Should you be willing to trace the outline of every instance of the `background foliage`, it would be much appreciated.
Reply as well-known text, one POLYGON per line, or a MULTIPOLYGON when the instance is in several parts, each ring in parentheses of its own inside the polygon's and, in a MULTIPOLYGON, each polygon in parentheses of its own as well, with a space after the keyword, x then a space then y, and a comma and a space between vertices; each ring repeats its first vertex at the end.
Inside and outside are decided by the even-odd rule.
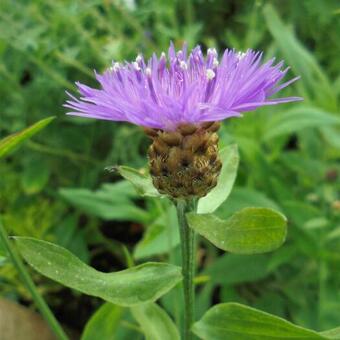
MULTIPOLYGON (((288 239, 282 248, 273 253, 248 257, 221 253, 203 240, 199 252, 198 303, 196 312, 199 318, 212 303, 233 301, 241 302, 283 317, 297 324, 321 331, 340 325, 340 254, 340 166, 339 61, 340 9, 338 1, 326 0, 249 1, 221 0, 164 1, 160 0, 15 1, 5 0, 0 3, 0 138, 48 116, 57 115, 57 120, 20 150, 0 164, 0 209, 5 226, 15 235, 36 237, 62 245, 99 270, 110 271, 126 268, 130 251, 135 262, 160 259, 179 264, 177 224, 174 211, 166 201, 149 198, 142 200, 128 182, 120 180, 116 173, 103 170, 106 166, 123 164, 143 168, 148 141, 139 128, 129 125, 65 117, 65 90, 75 91, 74 81, 78 80, 96 86, 92 69, 103 71, 113 60, 133 59, 139 51, 147 56, 167 49, 170 39, 178 46, 185 40, 191 47, 198 43, 205 47, 217 46, 219 50, 228 47, 244 50, 248 48, 264 50, 266 60, 274 55, 285 60, 291 67, 290 77, 299 75, 303 78, 284 93, 304 96, 304 102, 267 108, 224 122, 221 133, 221 147, 236 142, 240 150, 240 166, 236 184, 228 201, 218 209, 218 215, 224 219, 243 207, 256 206, 275 208, 284 213, 289 219, 288 239)), ((70 327, 80 331, 100 303, 98 299, 82 296, 34 273, 35 280, 60 319, 70 327)), ((0 249, 0 295, 30 304, 30 298, 11 265, 2 258, 0 249)), ((122 339, 140 335, 129 314, 118 308, 109 310, 118 320, 114 326, 122 339)), ((172 295, 180 294, 175 291, 162 298, 162 305, 176 318, 180 318, 181 311, 172 295)), ((97 320, 110 307, 105 304, 96 315, 97 320)), ((91 324, 87 324, 87 332, 91 332, 91 324)))

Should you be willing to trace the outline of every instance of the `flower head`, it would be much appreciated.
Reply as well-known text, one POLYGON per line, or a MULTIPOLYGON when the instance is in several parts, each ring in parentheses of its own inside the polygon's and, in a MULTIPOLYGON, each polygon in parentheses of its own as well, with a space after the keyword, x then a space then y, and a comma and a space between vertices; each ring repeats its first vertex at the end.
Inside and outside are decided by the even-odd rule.
POLYGON ((164 52, 158 58, 155 54, 147 61, 139 54, 134 62, 121 64, 114 61, 110 68, 101 75, 96 73, 96 77, 102 89, 95 89, 77 82, 80 100, 70 94, 71 99, 64 105, 72 110, 69 114, 92 118, 116 121, 125 121, 141 126, 168 131, 174 131, 180 124, 200 124, 204 122, 220 121, 235 116, 240 116, 242 112, 253 110, 261 106, 301 100, 297 97, 291 97, 270 99, 274 94, 298 79, 298 76, 280 85, 280 82, 290 68, 282 69, 283 62, 274 65, 274 58, 262 64, 262 53, 249 50, 244 53, 226 49, 219 60, 217 50, 209 48, 205 57, 198 45, 188 55, 186 43, 182 49, 176 52, 172 43, 166 56, 164 52))

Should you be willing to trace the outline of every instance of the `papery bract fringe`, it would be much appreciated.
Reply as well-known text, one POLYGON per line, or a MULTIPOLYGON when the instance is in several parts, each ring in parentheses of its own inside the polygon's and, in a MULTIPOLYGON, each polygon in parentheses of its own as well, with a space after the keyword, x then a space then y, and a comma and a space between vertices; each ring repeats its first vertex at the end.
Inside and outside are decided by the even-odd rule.
POLYGON ((215 187, 221 170, 222 164, 219 158, 218 149, 218 137, 217 132, 220 126, 219 122, 209 123, 203 123, 199 126, 187 124, 179 126, 176 131, 165 131, 157 129, 146 129, 145 132, 153 141, 149 148, 148 153, 150 172, 154 185, 160 193, 168 195, 174 199, 183 198, 185 199, 205 196, 211 189, 215 187))

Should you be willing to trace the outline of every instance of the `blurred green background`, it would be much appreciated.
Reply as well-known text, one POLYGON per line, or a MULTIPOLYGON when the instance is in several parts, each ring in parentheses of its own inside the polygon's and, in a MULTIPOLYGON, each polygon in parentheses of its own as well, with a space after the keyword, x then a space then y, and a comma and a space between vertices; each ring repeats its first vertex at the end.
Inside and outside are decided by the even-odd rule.
MULTIPOLYGON (((239 301, 286 318, 298 324, 319 330, 340 326, 340 117, 339 106, 340 84, 340 2, 335 0, 238 1, 204 0, 171 1, 163 0, 88 0, 84 1, 20 0, 1 0, 0 5, 0 138, 21 129, 47 116, 56 115, 58 120, 0 165, 0 210, 4 223, 11 234, 33 236, 61 244, 100 270, 113 271, 126 267, 125 253, 128 248, 137 263, 149 259, 179 262, 178 236, 175 215, 168 203, 151 199, 141 200, 127 182, 120 180, 116 174, 103 170, 108 166, 121 164, 145 168, 148 142, 140 128, 131 125, 66 117, 62 105, 66 98, 65 90, 75 92, 75 80, 97 87, 92 70, 103 71, 113 60, 134 59, 139 51, 147 56, 167 49, 171 39, 178 48, 186 40, 191 48, 196 44, 208 47, 264 50, 266 60, 273 56, 291 66, 289 77, 300 75, 301 79, 281 95, 303 96, 305 101, 260 109, 241 118, 225 121, 221 130, 221 146, 235 142, 239 145, 241 160, 237 181, 230 198, 217 212, 225 218, 241 207, 250 206, 274 207, 285 214, 289 221, 288 239, 282 248, 273 253, 253 256, 239 256, 222 253, 202 240, 198 254, 199 274, 197 316, 217 302, 239 301)), ((58 317, 69 327, 79 332, 101 302, 96 299, 82 296, 32 272, 35 281, 58 317)), ((2 256, 0 251, 0 295, 30 305, 30 298, 13 267, 2 256)), ((181 311, 175 291, 162 299, 162 304, 176 318, 180 318, 181 311)), ((140 337, 131 325, 130 315, 123 314, 119 338, 140 337)))

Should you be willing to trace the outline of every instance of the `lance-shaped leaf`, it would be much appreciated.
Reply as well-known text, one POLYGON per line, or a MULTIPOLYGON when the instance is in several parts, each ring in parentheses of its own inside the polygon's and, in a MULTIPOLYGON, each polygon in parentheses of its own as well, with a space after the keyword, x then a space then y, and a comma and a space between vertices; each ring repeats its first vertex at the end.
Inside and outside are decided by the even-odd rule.
POLYGON ((118 329, 124 310, 124 308, 110 303, 104 303, 92 316, 86 325, 80 340, 90 340, 97 339, 108 340, 112 340, 116 339, 116 333, 118 329))
POLYGON ((136 189, 139 194, 143 196, 157 197, 161 196, 153 185, 152 180, 150 175, 144 174, 143 174, 139 171, 133 168, 125 166, 118 166, 113 169, 116 169, 122 177, 129 181, 136 189))
POLYGON ((95 296, 112 303, 123 306, 130 306, 142 303, 154 301, 174 287, 181 279, 181 269, 176 266, 164 263, 147 263, 114 273, 103 273, 87 265, 67 250, 64 248, 48 242, 32 238, 20 237, 16 237, 15 239, 19 249, 25 260, 40 273, 66 286, 77 290, 85 294, 95 296))
POLYGON ((180 340, 179 332, 174 323, 169 316, 160 306, 155 303, 149 303, 130 308, 135 319, 137 320, 141 327, 145 336, 146 340, 180 340))
POLYGON ((238 254, 256 254, 271 251, 279 247, 284 242, 286 235, 286 218, 280 213, 268 208, 245 208, 234 214, 227 220, 222 220, 212 214, 197 214, 191 213, 187 214, 189 226, 213 243, 217 247, 223 250, 238 254))
POLYGON ((53 120, 56 118, 54 117, 50 117, 39 121, 33 125, 21 131, 8 136, 0 141, 0 158, 4 157, 8 155, 17 147, 25 141, 37 133, 45 127, 53 120))
POLYGON ((286 339, 303 339, 307 340, 328 339, 312 330, 300 327, 276 316, 236 303, 225 303, 214 306, 204 315, 202 319, 194 324, 193 328, 193 332, 202 339, 211 340, 223 340, 227 339, 232 340, 241 340, 286 339))
POLYGON ((207 195, 199 200, 198 207, 198 213, 202 214, 205 213, 213 213, 228 197, 232 189, 234 182, 236 178, 239 159, 238 149, 236 144, 233 144, 226 147, 220 152, 220 156, 222 163, 222 168, 218 180, 216 187, 210 191, 207 195))

